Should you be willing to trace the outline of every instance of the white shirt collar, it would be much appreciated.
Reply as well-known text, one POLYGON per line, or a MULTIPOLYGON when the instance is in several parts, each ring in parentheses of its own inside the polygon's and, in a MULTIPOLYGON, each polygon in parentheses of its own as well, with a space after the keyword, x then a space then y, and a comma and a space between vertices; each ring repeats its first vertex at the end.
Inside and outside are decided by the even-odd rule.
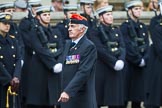
POLYGON ((72 39, 72 42, 75 42, 77 45, 80 40, 84 35, 83 33, 83 35, 74 41, 72 39))

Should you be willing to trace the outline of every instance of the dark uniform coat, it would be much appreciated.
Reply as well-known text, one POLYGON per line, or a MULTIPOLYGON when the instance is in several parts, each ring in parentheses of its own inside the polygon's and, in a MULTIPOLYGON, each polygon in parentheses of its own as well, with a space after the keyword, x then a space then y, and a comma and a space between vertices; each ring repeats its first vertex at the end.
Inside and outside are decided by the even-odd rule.
POLYGON ((88 39, 90 39, 91 34, 94 34, 91 32, 95 32, 95 30, 97 26, 96 25, 97 23, 95 19, 94 19, 90 16, 83 13, 83 14, 80 15, 83 16, 87 19, 88 27, 87 33, 88 39))
POLYGON ((66 38, 67 39, 69 39, 69 34, 68 29, 69 19, 64 19, 64 20, 60 22, 55 26, 54 27, 58 28, 58 29, 61 33, 62 38, 63 37, 65 43, 66 38))
POLYGON ((124 42, 122 38, 122 35, 119 29, 115 27, 107 26, 103 25, 101 25, 108 39, 106 42, 103 38, 103 34, 101 33, 101 29, 99 29, 98 33, 97 33, 91 37, 92 40, 95 44, 97 48, 98 54, 97 64, 96 73, 96 93, 97 101, 98 105, 116 105, 114 106, 120 105, 124 105, 124 69, 120 71, 118 71, 114 70, 114 67, 117 60, 121 60, 125 61, 125 56, 126 52, 125 51, 125 47, 124 42), (108 47, 107 43, 110 43, 108 47))
MULTIPOLYGON (((26 99, 26 103, 28 104, 35 105, 53 105, 57 103, 58 95, 59 97, 60 85, 60 74, 57 74, 53 73, 53 66, 60 61, 61 62, 59 55, 61 55, 63 48, 61 36, 57 29, 52 29, 50 26, 46 28, 46 27, 41 26, 41 24, 37 23, 39 24, 37 25, 42 27, 42 31, 45 33, 45 37, 40 37, 42 36, 42 35, 39 30, 34 28, 32 29, 28 29, 29 31, 23 33, 23 39, 25 44, 26 52, 28 58, 26 59, 31 59, 26 61, 25 61, 24 65, 27 67, 23 67, 29 71, 25 71, 24 75, 23 76, 24 83, 26 84, 24 95, 26 99), (40 40, 43 38, 47 38, 47 42, 44 43, 44 40, 40 40)), ((25 21, 29 23, 31 22, 27 21, 25 21)))
MULTIPOLYGON (((18 43, 14 36, 11 36, 7 34, 6 37, 2 37, 0 34, 0 108, 5 108, 6 102, 6 95, 9 84, 10 86, 10 80, 11 82, 12 78, 17 77, 20 81, 21 67, 20 52, 18 47, 18 43)), ((10 102, 12 102, 12 98, 10 98, 10 102)), ((12 106, 10 103, 10 107, 12 106)))
POLYGON ((24 60, 24 44, 22 38, 21 32, 17 24, 13 22, 11 22, 10 27, 11 25, 9 33, 10 35, 14 35, 15 37, 18 41, 19 46, 21 54, 21 60, 24 60))
MULTIPOLYGON (((160 23, 162 15, 161 17, 161 14, 160 14, 157 16, 153 17, 150 21, 149 29, 150 33, 154 32, 152 31, 156 25, 160 23)), ((153 35, 152 33, 151 35, 153 35)))
POLYGON ((151 35, 152 33, 152 38, 153 44, 151 46, 149 56, 150 56, 147 69, 146 68, 146 72, 147 76, 145 81, 146 83, 145 82, 146 86, 145 84, 146 89, 145 94, 146 95, 145 100, 145 105, 150 105, 156 107, 158 107, 162 105, 162 94, 161 96, 162 92, 162 46, 161 48, 162 44, 162 35, 161 37, 162 31, 162 27, 159 22, 159 24, 158 24, 151 29, 153 29, 151 35))
POLYGON ((126 92, 128 95, 128 99, 127 101, 131 100, 132 101, 139 102, 144 100, 144 68, 146 67, 141 67, 139 66, 143 57, 144 61, 145 60, 146 65, 147 65, 149 46, 148 33, 146 26, 142 23, 138 21, 139 22, 134 22, 133 20, 129 19, 121 25, 121 31, 123 34, 123 38, 125 42, 126 46, 126 59, 128 64, 126 76, 126 92))
POLYGON ((96 104, 95 87, 95 64, 97 56, 97 54, 96 49, 94 45, 91 41, 86 38, 88 37, 83 36, 79 42, 74 48, 70 49, 70 46, 71 42, 69 39, 66 43, 65 47, 65 51, 63 54, 64 59, 66 58, 65 62, 64 60, 64 65, 62 75, 62 89, 70 96, 70 100, 68 102, 64 103, 61 104, 61 108, 97 108, 96 104))
MULTIPOLYGON (((23 79, 26 79, 27 73, 29 72, 30 66, 29 68, 32 56, 32 54, 33 50, 29 47, 26 46, 31 44, 30 43, 30 42, 28 38, 29 38, 28 36, 28 32, 31 30, 32 26, 31 22, 28 18, 24 18, 20 21, 19 28, 21 32, 22 38, 22 39, 24 43, 24 64, 22 69, 22 73, 21 76, 23 80, 21 82, 22 94, 22 98, 27 97, 23 95, 26 95, 27 86, 25 85, 27 85, 27 81, 23 79)), ((24 99, 22 99, 22 103, 24 103, 24 99)))

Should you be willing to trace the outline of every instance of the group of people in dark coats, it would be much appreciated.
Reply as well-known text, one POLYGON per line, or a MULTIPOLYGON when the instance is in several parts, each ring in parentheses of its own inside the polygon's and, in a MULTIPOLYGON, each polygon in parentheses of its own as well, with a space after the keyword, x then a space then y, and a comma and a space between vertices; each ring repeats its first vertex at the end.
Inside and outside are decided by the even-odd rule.
MULTIPOLYGON (((97 56, 97 52, 95 46, 91 41, 87 39, 86 34, 88 24, 87 23, 86 18, 72 12, 70 13, 72 16, 67 17, 66 26, 61 26, 65 32, 62 32, 58 24, 54 27, 50 27, 50 18, 51 6, 41 6, 40 1, 31 0, 27 3, 33 7, 29 9, 27 17, 21 20, 18 28, 20 29, 22 41, 11 35, 10 31, 11 12, 9 15, 3 12, 0 16, 0 24, 8 26, 7 31, 2 30, 7 28, 1 26, 2 38, 5 42, 6 48, 0 47, 5 50, 1 53, 2 64, 1 69, 3 72, 0 77, 0 81, 2 85, 0 85, 0 105, 2 108, 7 107, 13 107, 13 99, 19 97, 20 103, 20 107, 25 108, 66 108, 78 107, 83 108, 97 108, 95 93, 95 65, 97 56), (24 54, 21 54, 21 47, 17 44, 23 41, 24 54), (8 96, 8 92, 9 86, 11 89, 11 93, 17 95, 13 96, 10 93, 8 96), (76 45, 71 46, 71 42, 75 42, 76 45), (12 49, 14 49, 13 52, 8 52, 12 49), (10 15, 10 19, 6 18, 10 15), (12 62, 11 57, 14 57, 12 62), (12 99, 5 99, 9 97, 12 99), (10 45, 6 45, 7 42, 10 45), (7 105, 9 100, 9 106, 7 105)), ((73 8, 76 12, 77 7, 73 8)), ((69 10, 73 10, 71 6, 69 10)), ((11 6, 7 7, 11 9, 11 6)))
MULTIPOLYGON (((151 46, 149 40, 148 29, 145 24, 139 21, 141 14, 143 5, 141 0, 133 0, 126 2, 125 7, 127 13, 128 19, 118 27, 114 26, 113 13, 113 6, 111 5, 101 7, 96 10, 96 12, 98 19, 93 18, 91 14, 95 15, 93 12, 93 0, 80 0, 81 14, 77 14, 77 6, 75 5, 65 4, 63 8, 65 17, 65 19, 54 26, 50 25, 51 14, 52 10, 50 6, 42 6, 39 0, 29 0, 27 3, 22 1, 19 3, 15 3, 16 6, 20 4, 20 8, 24 8, 28 7, 28 16, 22 19, 18 25, 17 25, 11 21, 14 7, 13 3, 8 3, 0 4, 0 87, 0 108, 14 108, 80 108, 100 108, 103 106, 107 106, 110 108, 126 108, 129 101, 131 101, 131 108, 140 108, 143 101, 146 108, 159 108, 162 104, 162 98, 161 93, 162 91, 160 63, 161 65, 161 49, 160 45, 161 39, 161 13, 153 18, 150 23, 150 31, 152 43, 151 46)), ((159 7, 162 11, 162 1, 159 0, 159 7)))

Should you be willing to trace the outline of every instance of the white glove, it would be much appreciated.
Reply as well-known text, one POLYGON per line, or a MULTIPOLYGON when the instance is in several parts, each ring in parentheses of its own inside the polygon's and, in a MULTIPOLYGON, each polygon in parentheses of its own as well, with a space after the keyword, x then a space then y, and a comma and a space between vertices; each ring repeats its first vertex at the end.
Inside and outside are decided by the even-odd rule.
POLYGON ((124 67, 124 62, 121 60, 117 60, 116 64, 115 62, 114 70, 119 71, 123 69, 124 67))
POLYGON ((140 67, 144 67, 145 65, 145 61, 142 57, 142 59, 139 65, 140 67))
POLYGON ((24 61, 25 60, 21 60, 21 67, 23 67, 24 61))
POLYGON ((58 63, 54 65, 53 69, 54 73, 60 73, 62 70, 62 63, 58 63))

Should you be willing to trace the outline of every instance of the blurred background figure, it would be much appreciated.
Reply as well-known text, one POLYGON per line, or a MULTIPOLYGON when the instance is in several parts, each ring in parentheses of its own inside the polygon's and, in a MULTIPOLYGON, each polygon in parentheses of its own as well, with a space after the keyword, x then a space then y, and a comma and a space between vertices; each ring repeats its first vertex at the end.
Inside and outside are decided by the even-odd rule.
POLYGON ((102 7, 109 5, 109 1, 107 0, 98 0, 94 1, 94 8, 95 10, 102 7))
POLYGON ((126 46, 126 60, 127 64, 126 77, 126 92, 125 92, 127 97, 126 98, 126 102, 131 101, 132 103, 132 108, 141 108, 141 102, 144 101, 144 81, 145 75, 144 71, 147 66, 147 62, 149 57, 148 53, 149 49, 149 45, 148 32, 146 25, 139 20, 140 16, 141 17, 143 9, 143 4, 141 0, 133 0, 125 3, 125 9, 127 12, 128 20, 122 23, 121 27, 121 31, 123 34, 124 39, 126 46))
POLYGON ((81 15, 87 18, 91 16, 90 15, 92 14, 92 7, 94 2, 91 0, 80 0, 80 6, 82 13, 81 15))
POLYGON ((161 71, 162 58, 161 54, 162 48, 161 49, 162 41, 162 36, 161 38, 162 30, 162 19, 161 21, 162 15, 161 17, 162 11, 161 12, 162 6, 162 0, 159 0, 158 3, 160 10, 160 14, 159 14, 151 19, 150 26, 150 31, 152 43, 150 49, 149 56, 150 58, 148 62, 148 66, 146 70, 147 75, 145 81, 145 108, 160 108, 160 107, 162 104, 162 95, 158 95, 161 94, 162 94, 162 79, 162 75, 160 69, 161 71))
POLYGON ((58 12, 63 11, 63 0, 51 0, 51 3, 53 7, 55 12, 58 12))
POLYGON ((41 1, 42 0, 29 0, 27 1, 28 5, 30 5, 32 8, 33 15, 35 15, 36 14, 35 9, 40 6, 42 6, 41 1))
POLYGON ((8 96, 9 102, 9 106, 8 108, 13 108, 13 107, 17 108, 21 108, 18 106, 21 105, 17 103, 18 101, 19 96, 20 96, 19 92, 19 88, 21 72, 21 62, 20 55, 19 46, 15 37, 16 36, 11 35, 8 33, 11 28, 10 29, 10 24, 12 16, 11 13, 0 13, 0 108, 7 108, 6 103, 7 99, 6 99, 8 96), (10 90, 12 93, 15 92, 19 94, 19 95, 14 98, 13 97, 8 91, 9 86, 11 86, 11 90, 10 90), (7 97, 8 92, 9 94, 7 97), (12 102, 15 101, 14 103, 12 102))
MULTIPOLYGON (((92 9, 93 9, 93 3, 95 3, 91 0, 80 0, 80 7, 82 12, 81 15, 85 17, 87 19, 88 25, 88 29, 87 33, 88 35, 87 36, 91 36, 90 32, 91 34, 94 30, 96 26, 97 22, 96 21, 97 19, 92 18, 95 17, 95 16, 92 9), (93 15, 93 17, 90 16, 93 15)), ((89 38, 91 37, 87 37, 89 38)))
POLYGON ((74 14, 77 13, 77 7, 78 9, 77 5, 65 4, 67 5, 64 5, 63 9, 65 17, 65 19, 64 19, 53 27, 54 29, 55 27, 59 29, 61 33, 64 40, 69 39, 69 35, 68 30, 69 19, 73 13, 74 14))
POLYGON ((149 11, 153 11, 158 9, 158 0, 150 0, 148 6, 146 10, 149 11))
POLYGON ((14 3, 12 2, 3 2, 5 3, 0 3, 0 12, 10 12, 12 15, 15 10, 14 7, 14 3))
POLYGON ((119 28, 114 26, 113 25, 114 21, 112 12, 113 6, 111 5, 107 6, 105 6, 98 9, 96 11, 99 17, 100 24, 98 27, 98 32, 97 32, 93 35, 91 39, 94 43, 96 46, 98 54, 97 64, 96 67, 96 93, 98 108, 100 108, 102 106, 109 106, 109 108, 123 108, 124 106, 124 72, 125 56, 126 52, 125 51, 125 47, 121 32, 119 28))
POLYGON ((25 1, 21 0, 18 0, 14 2, 15 10, 15 12, 27 12, 27 3, 25 1))
POLYGON ((162 22, 161 21, 162 15, 161 17, 162 13, 162 0, 158 0, 158 8, 154 11, 155 13, 155 15, 152 19, 151 17, 149 28, 149 32, 150 30, 151 35, 153 35, 152 32, 154 31, 152 31, 155 26, 156 25, 162 22), (158 14, 157 15, 157 10, 160 10, 160 13, 158 14))

